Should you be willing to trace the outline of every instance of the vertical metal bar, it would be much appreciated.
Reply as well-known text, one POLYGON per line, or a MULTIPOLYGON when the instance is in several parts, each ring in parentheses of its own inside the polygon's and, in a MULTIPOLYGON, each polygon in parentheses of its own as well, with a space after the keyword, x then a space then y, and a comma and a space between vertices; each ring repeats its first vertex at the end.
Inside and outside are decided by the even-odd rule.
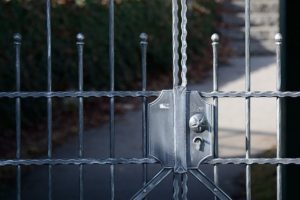
MULTIPOLYGON (((21 104, 20 96, 16 98, 16 103, 15 107, 16 111, 16 148, 17 146, 16 153, 16 158, 19 159, 20 159, 21 155, 21 104)), ((14 36, 15 55, 15 59, 16 79, 16 91, 19 92, 20 90, 20 64, 20 49, 22 37, 21 36, 18 32, 14 36)), ((21 167, 19 164, 17 167, 17 200, 21 200, 21 167)))
POLYGON ((185 173, 187 170, 187 155, 186 150, 187 152, 186 135, 186 88, 181 86, 180 86, 173 89, 173 103, 175 110, 174 109, 173 122, 174 142, 174 146, 175 164, 174 169, 176 173, 185 173))
MULTIPOLYGON (((177 87, 178 89, 179 83, 179 37, 179 23, 178 14, 179 16, 178 10, 179 12, 178 0, 172 0, 172 37, 173 57, 173 86, 174 92, 173 96, 174 105, 178 104, 177 103, 176 97, 176 93, 175 91, 177 87)), ((175 169, 173 176, 173 199, 175 200, 179 199, 180 191, 180 187, 179 185, 180 183, 181 176, 178 172, 177 174, 175 169)), ((177 153, 177 148, 176 139, 174 140, 175 154, 177 153)), ((175 111, 174 113, 174 121, 176 121, 176 117, 177 113, 175 111)), ((176 136, 176 128, 174 125, 174 133, 176 136)))
MULTIPOLYGON (((250 73, 250 0, 245 0, 245 91, 249 92, 251 88, 250 73)), ((250 158, 251 156, 251 135, 250 131, 251 108, 251 104, 250 97, 249 97, 245 99, 245 118, 246 144, 246 159, 250 158)), ((246 169, 246 198, 247 200, 251 200, 251 166, 247 164, 246 169)))
MULTIPOLYGON (((140 36, 141 56, 142 65, 141 63, 142 79, 142 91, 146 91, 147 87, 147 46, 148 44, 147 39, 148 37, 146 33, 142 33, 140 36)), ((142 102, 143 106, 142 107, 142 127, 143 153, 143 157, 148 157, 148 142, 147 123, 147 106, 148 102, 147 97, 143 97, 142 102)), ((147 164, 143 164, 143 186, 145 186, 146 185, 148 180, 147 171, 147 164)))
POLYGON ((187 173, 183 173, 185 174, 182 174, 182 198, 183 200, 187 200, 188 188, 188 184, 187 186, 188 181, 188 177, 187 173))
MULTIPOLYGON (((218 77, 218 52, 219 38, 218 34, 213 34, 211 38, 212 42, 213 54, 213 91, 216 92, 219 90, 218 77)), ((219 145, 218 138, 218 99, 219 98, 215 97, 213 99, 214 108, 213 119, 213 144, 214 151, 213 152, 214 158, 218 158, 219 156, 219 150, 218 143, 219 145)), ((214 165, 214 182, 218 187, 219 183, 218 170, 218 165, 214 165)), ((214 198, 217 199, 217 197, 214 198)))
POLYGON ((187 200, 188 189, 187 184, 188 180, 188 176, 187 173, 183 173, 181 174, 174 171, 173 180, 173 199, 176 200, 180 199, 187 200))
POLYGON ((182 42, 182 50, 181 48, 182 58, 181 62, 182 68, 182 82, 181 86, 175 86, 173 89, 173 104, 175 109, 174 112, 173 119, 174 143, 175 165, 175 173, 184 173, 187 171, 186 146, 186 121, 185 117, 186 109, 186 87, 187 83, 186 78, 186 26, 187 23, 186 14, 187 9, 186 0, 181 0, 182 9, 181 14, 182 19, 181 28, 183 29, 181 38, 182 42))
MULTIPOLYGON (((46 5, 46 12, 47 40, 47 91, 50 92, 52 91, 52 60, 51 31, 51 0, 47 0, 46 5)), ((52 98, 48 96, 47 101, 47 123, 48 129, 47 127, 48 137, 48 158, 51 159, 52 157, 52 98)), ((48 200, 52 200, 52 167, 50 164, 48 167, 48 200)))
POLYGON ((178 51, 179 45, 178 38, 179 34, 178 27, 179 20, 178 19, 178 0, 172 0, 172 37, 173 55, 173 88, 174 88, 179 85, 179 76, 178 78, 179 67, 178 63, 179 61, 179 55, 178 51))
MULTIPOLYGON (((282 139, 281 141, 282 135, 281 131, 282 119, 282 100, 279 96, 277 99, 277 158, 281 158, 282 156, 282 139)), ((275 37, 276 49, 277 72, 277 92, 282 91, 282 87, 281 74, 282 76, 281 69, 281 50, 282 38, 281 34, 277 33, 275 37)), ((277 168, 277 200, 281 200, 282 198, 282 165, 278 163, 277 168)))
MULTIPOLYGON (((110 75, 110 90, 113 91, 115 90, 115 76, 114 49, 114 0, 110 0, 109 3, 109 55, 110 75)), ((113 158, 115 157, 115 101, 114 97, 111 97, 110 100, 110 157, 113 158)), ((114 165, 110 165, 110 175, 111 195, 111 200, 115 199, 115 172, 114 165)))
MULTIPOLYGON (((82 92, 83 90, 83 53, 84 39, 84 35, 80 33, 78 35, 77 33, 77 38, 78 58, 78 75, 79 79, 78 86, 79 91, 82 92)), ((82 158, 83 156, 83 144, 84 124, 84 114, 83 101, 83 97, 79 97, 79 110, 78 114, 79 126, 79 158, 82 158)), ((80 196, 80 200, 83 200, 84 196, 83 187, 83 165, 80 165, 79 168, 79 187, 80 191, 79 192, 80 196)))
POLYGON ((173 177, 173 198, 174 200, 178 200, 180 196, 180 185, 179 187, 181 180, 181 174, 174 172, 173 177))
POLYGON ((187 52, 186 54, 187 46, 187 39, 186 41, 187 35, 187 4, 186 0, 181 0, 181 32, 182 30, 181 39, 181 44, 182 42, 181 49, 181 57, 182 55, 181 61, 181 65, 182 71, 181 73, 182 87, 186 87, 187 85, 187 63, 186 65, 187 57, 187 52))

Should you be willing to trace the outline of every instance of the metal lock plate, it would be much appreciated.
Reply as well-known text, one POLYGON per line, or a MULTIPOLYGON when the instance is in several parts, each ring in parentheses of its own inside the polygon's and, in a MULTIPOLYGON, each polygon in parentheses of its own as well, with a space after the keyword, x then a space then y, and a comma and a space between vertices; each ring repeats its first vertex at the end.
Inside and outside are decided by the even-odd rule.
POLYGON ((205 159, 212 156, 212 141, 213 137, 212 132, 212 120, 213 106, 202 99, 197 91, 190 91, 184 92, 185 102, 185 109, 180 109, 178 113, 178 105, 174 106, 174 96, 177 97, 177 94, 174 95, 174 90, 164 90, 157 99, 148 105, 148 122, 149 144, 149 154, 160 161, 165 168, 175 168, 178 162, 183 165, 184 170, 198 168, 199 164, 205 159), (180 123, 180 121, 173 119, 180 119, 185 120, 183 128, 174 123, 180 123), (180 117, 175 118, 175 115, 183 115, 180 117), (179 139, 178 138, 186 141, 176 141, 179 139), (175 135, 179 133, 179 137, 175 135))

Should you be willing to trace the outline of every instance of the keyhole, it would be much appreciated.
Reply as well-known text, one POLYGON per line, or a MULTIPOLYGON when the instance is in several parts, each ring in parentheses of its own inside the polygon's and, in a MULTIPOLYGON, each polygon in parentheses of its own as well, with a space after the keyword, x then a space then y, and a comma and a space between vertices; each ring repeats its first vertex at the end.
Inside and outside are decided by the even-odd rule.
POLYGON ((196 150, 201 151, 205 150, 204 149, 204 140, 200 137, 195 137, 193 140, 194 145, 195 143, 196 149, 196 150))

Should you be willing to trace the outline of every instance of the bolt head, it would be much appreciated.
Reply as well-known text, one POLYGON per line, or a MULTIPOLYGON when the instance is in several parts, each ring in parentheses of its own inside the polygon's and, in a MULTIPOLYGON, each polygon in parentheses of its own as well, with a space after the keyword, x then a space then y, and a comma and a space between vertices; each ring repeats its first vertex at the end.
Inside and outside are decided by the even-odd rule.
POLYGON ((191 117, 189 121, 189 125, 190 129, 197 133, 201 133, 205 131, 206 123, 205 117, 204 114, 200 113, 196 113, 198 114, 195 114, 191 117))

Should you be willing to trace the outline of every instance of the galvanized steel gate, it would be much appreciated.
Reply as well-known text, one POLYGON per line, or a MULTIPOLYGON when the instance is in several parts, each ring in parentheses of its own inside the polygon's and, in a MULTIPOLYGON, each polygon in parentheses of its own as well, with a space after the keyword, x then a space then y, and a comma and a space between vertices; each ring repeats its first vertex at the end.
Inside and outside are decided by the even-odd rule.
POLYGON ((218 90, 218 61, 217 50, 219 38, 215 33, 212 37, 213 57, 213 91, 209 92, 193 91, 186 91, 187 81, 186 50, 187 0, 181 0, 181 9, 179 13, 178 0, 172 0, 173 6, 173 89, 164 91, 146 91, 146 63, 147 35, 141 33, 142 72, 142 91, 115 91, 114 82, 114 0, 109 0, 109 47, 110 69, 110 91, 83 91, 83 57, 84 37, 81 33, 77 35, 79 80, 78 85, 78 91, 57 92, 52 91, 51 44, 51 0, 46 0, 48 69, 48 90, 43 92, 20 92, 20 59, 21 35, 15 34, 14 41, 16 57, 15 61, 16 71, 16 92, 0 92, 0 98, 14 98, 16 103, 16 141, 17 145, 16 160, 0 160, 0 166, 17 166, 17 199, 21 200, 21 168, 25 165, 48 165, 48 199, 52 200, 52 165, 79 165, 80 193, 80 199, 83 199, 83 165, 110 165, 111 199, 115 199, 115 165, 124 164, 143 164, 143 177, 144 183, 132 199, 144 199, 169 173, 174 173, 173 194, 173 199, 187 199, 188 189, 187 183, 188 175, 193 175, 214 194, 217 199, 231 199, 218 185, 218 165, 234 164, 239 165, 246 164, 246 199, 251 200, 251 164, 269 164, 277 166, 277 199, 282 199, 282 166, 289 164, 300 164, 300 159, 294 159, 282 158, 281 141, 281 99, 287 97, 300 97, 299 92, 281 92, 281 75, 280 48, 282 39, 280 34, 276 35, 275 40, 277 51, 277 91, 266 92, 262 91, 250 91, 250 0, 245 0, 245 66, 246 70, 245 79, 245 91, 222 92, 218 90), (143 126, 143 158, 115 158, 115 130, 114 126, 115 116, 115 97, 143 97, 143 116, 142 120, 143 126), (246 124, 245 123, 246 155, 244 159, 238 158, 218 158, 218 98, 245 98, 246 124), (83 99, 90 97, 110 97, 110 158, 103 159, 83 158, 83 136, 84 132, 83 121, 83 99), (52 101, 53 97, 64 98, 69 97, 78 98, 79 104, 79 141, 78 158, 70 159, 52 159, 52 101), (48 128, 48 159, 21 159, 21 111, 20 106, 22 98, 47 98, 48 128), (251 157, 250 109, 250 98, 264 98, 277 98, 277 157, 270 159, 251 157), (149 180, 147 176, 147 165, 157 163, 162 164, 162 169, 156 176, 149 180), (214 166, 214 180, 210 180, 205 174, 198 169, 199 164, 209 164, 214 166), (200 98, 213 98, 213 105, 208 104, 200 98), (148 105, 148 97, 159 97, 156 101, 148 105), (181 80, 178 74, 181 70, 181 80))

